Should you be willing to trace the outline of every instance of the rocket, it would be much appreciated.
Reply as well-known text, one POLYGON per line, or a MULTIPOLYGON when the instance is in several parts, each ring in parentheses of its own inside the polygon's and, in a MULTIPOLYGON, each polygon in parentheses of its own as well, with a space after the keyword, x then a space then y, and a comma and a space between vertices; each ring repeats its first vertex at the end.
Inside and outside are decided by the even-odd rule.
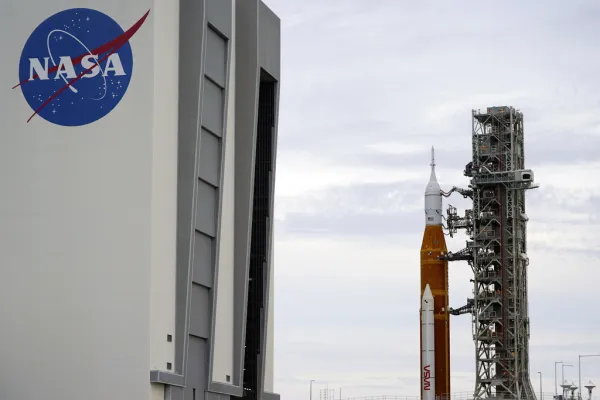
POLYGON ((450 346, 448 300, 448 261, 438 259, 447 253, 447 249, 442 224, 442 193, 436 177, 434 151, 432 146, 431 155, 431 172, 430 179, 425 191, 425 229, 421 249, 420 259, 421 289, 421 308, 420 312, 421 324, 421 336, 420 340, 421 358, 421 392, 422 400, 431 400, 448 398, 450 391, 450 346))

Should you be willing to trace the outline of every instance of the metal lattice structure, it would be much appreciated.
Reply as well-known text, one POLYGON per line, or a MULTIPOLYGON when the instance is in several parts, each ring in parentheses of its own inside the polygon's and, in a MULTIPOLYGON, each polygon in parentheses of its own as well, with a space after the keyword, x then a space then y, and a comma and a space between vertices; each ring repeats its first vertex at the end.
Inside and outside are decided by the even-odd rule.
POLYGON ((525 210, 525 190, 533 187, 533 172, 525 170, 523 114, 511 107, 491 107, 484 113, 473 111, 472 149, 473 153, 472 165, 467 168, 473 191, 473 262, 475 297, 473 320, 476 352, 476 383, 474 398, 536 399, 529 372, 529 319, 528 315, 526 223, 528 219, 525 210))
POLYGON ((503 399, 530 400, 536 398, 529 375, 529 327, 527 281, 528 258, 527 253, 525 191, 539 186, 533 183, 533 171, 525 169, 523 116, 521 112, 511 107, 491 107, 484 112, 472 110, 472 161, 466 166, 465 175, 471 178, 470 188, 472 192, 473 208, 466 211, 466 217, 456 216, 456 209, 449 206, 447 222, 451 236, 457 229, 465 228, 470 239, 462 253, 468 253, 469 257, 457 258, 469 261, 474 273, 474 300, 470 309, 473 316, 473 334, 476 351, 476 380, 473 399, 503 399))

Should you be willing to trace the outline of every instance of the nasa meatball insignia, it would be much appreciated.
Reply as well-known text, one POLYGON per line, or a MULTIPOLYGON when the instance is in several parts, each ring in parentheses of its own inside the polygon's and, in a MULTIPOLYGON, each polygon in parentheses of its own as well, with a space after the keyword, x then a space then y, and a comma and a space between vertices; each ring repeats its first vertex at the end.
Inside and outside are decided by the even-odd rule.
POLYGON ((19 83, 12 88, 20 87, 25 99, 34 112, 27 122, 37 115, 51 123, 62 126, 80 126, 92 123, 108 115, 119 103, 125 94, 132 78, 134 58, 129 41, 144 23, 150 11, 149 10, 130 28, 125 32, 115 20, 105 14, 96 10, 84 8, 76 8, 62 11, 51 16, 41 23, 31 34, 24 46, 19 64, 19 83))

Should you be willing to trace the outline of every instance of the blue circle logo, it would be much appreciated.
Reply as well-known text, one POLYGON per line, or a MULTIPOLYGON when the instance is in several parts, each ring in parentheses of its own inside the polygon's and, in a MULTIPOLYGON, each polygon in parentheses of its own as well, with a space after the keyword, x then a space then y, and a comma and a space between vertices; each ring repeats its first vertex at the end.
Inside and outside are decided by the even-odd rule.
POLYGON ((20 87, 25 99, 34 112, 27 122, 37 115, 51 123, 63 126, 80 126, 92 123, 108 115, 119 103, 125 95, 132 77, 134 60, 129 41, 145 21, 150 10, 126 32, 110 17, 96 10, 83 8, 76 8, 62 11, 51 16, 41 23, 32 33, 24 46, 19 64, 19 83, 13 89, 20 87))

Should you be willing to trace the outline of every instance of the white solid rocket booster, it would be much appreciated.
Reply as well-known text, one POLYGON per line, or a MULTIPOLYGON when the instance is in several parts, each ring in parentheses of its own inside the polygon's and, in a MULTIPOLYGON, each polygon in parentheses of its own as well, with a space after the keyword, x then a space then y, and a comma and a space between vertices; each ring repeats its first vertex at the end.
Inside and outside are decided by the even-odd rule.
POLYGON ((424 291, 421 302, 422 348, 422 369, 421 373, 422 395, 422 400, 435 400, 435 378, 434 374, 435 368, 435 343, 434 339, 435 335, 434 328, 434 299, 429 284, 427 284, 424 291))

